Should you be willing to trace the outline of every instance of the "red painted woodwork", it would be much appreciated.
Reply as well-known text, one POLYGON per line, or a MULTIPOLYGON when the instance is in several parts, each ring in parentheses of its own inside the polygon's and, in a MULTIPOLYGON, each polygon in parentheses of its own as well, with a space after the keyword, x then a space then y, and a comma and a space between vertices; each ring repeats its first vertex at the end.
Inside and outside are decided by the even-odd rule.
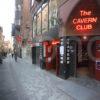
POLYGON ((100 40, 99 40, 97 41, 96 42, 96 63, 95 66, 96 64, 95 69, 95 78, 100 81, 100 40))

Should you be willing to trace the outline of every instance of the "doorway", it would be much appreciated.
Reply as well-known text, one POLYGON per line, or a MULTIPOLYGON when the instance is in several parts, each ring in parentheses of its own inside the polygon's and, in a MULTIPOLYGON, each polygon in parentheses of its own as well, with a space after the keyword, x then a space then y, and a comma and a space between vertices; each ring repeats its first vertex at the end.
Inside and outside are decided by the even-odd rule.
POLYGON ((77 49, 78 53, 78 55, 77 60, 78 58, 77 63, 77 75, 81 76, 79 75, 84 76, 89 76, 89 64, 90 60, 88 54, 87 48, 88 44, 88 40, 86 40, 82 41, 82 42, 78 47, 78 51, 77 49))

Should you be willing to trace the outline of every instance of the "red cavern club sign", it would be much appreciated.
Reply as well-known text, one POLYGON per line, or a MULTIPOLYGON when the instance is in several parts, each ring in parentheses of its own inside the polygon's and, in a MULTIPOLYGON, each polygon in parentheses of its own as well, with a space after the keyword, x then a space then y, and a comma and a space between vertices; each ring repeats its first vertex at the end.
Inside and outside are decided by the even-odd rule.
POLYGON ((93 15, 93 11, 91 10, 83 10, 85 9, 79 11, 80 16, 79 14, 80 17, 76 18, 73 18, 72 22, 75 27, 75 28, 77 31, 81 31, 92 30, 94 26, 97 22, 98 21, 98 17, 93 15))

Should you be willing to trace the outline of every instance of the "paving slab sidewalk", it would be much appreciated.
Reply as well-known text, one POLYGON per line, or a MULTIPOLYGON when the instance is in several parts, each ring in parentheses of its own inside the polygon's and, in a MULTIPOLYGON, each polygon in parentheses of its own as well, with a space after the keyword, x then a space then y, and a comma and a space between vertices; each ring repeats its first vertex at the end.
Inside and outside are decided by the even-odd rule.
MULTIPOLYGON (((73 82, 75 81, 68 80, 58 79, 56 76, 52 75, 52 78, 54 78, 54 80, 56 83, 56 87, 67 94, 72 97, 76 100, 100 100, 100 92, 95 91, 94 89, 88 88, 84 86, 83 86, 80 84, 73 82)), ((26 62, 29 63, 27 58, 26 62)), ((53 73, 48 73, 51 74, 53 73)))
POLYGON ((66 81, 62 82, 63 83, 57 85, 57 87, 65 92, 70 95, 77 100, 100 100, 100 93, 97 92, 91 89, 85 87, 73 82, 69 81, 66 81))

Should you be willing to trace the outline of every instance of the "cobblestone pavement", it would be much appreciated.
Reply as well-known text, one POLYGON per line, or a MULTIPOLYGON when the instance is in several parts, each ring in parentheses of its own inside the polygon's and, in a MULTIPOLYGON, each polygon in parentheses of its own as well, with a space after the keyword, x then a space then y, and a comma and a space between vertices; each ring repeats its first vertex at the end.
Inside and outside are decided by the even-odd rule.
POLYGON ((0 64, 0 100, 28 100, 27 96, 26 96, 22 86, 19 80, 18 79, 17 74, 16 76, 16 71, 13 70, 11 64, 10 60, 6 61, 5 59, 3 63, 4 64, 0 64))
MULTIPOLYGON (((46 71, 42 70, 37 66, 33 65, 29 63, 28 62, 28 61, 25 62, 24 60, 20 59, 19 58, 17 62, 15 62, 10 56, 8 60, 7 58, 5 61, 7 64, 10 60, 10 64, 12 71, 13 69, 13 74, 15 73, 18 79, 17 79, 21 85, 24 90, 24 92, 25 92, 23 96, 25 95, 25 97, 24 98, 28 97, 28 100, 75 100, 75 99, 63 91, 56 87, 56 85, 54 81, 55 77, 57 80, 57 77, 51 74, 46 71)), ((24 99, 20 99, 23 100, 24 100, 24 99)))
POLYGON ((86 76, 79 76, 76 78, 71 78, 73 77, 69 78, 69 80, 78 84, 81 84, 83 86, 93 90, 99 93, 100 93, 100 81, 98 81, 94 79, 90 78, 86 76))
MULTIPOLYGON (((72 94, 71 95, 67 89, 67 88, 66 84, 70 85, 75 83, 78 87, 78 84, 80 87, 88 90, 88 88, 90 92, 98 95, 98 93, 100 90, 100 82, 96 81, 92 80, 94 81, 89 80, 85 78, 69 78, 68 80, 64 80, 60 78, 55 76, 55 75, 48 71, 42 70, 39 67, 39 66, 34 65, 29 62, 28 63, 28 58, 25 62, 25 59, 18 59, 18 60, 16 63, 11 57, 7 57, 9 58, 5 59, 5 63, 9 65, 13 76, 15 78, 15 82, 17 85, 17 87, 18 91, 22 91, 23 93, 20 95, 23 95, 23 98, 19 99, 12 99, 15 100, 78 100, 77 97, 72 94), (86 79, 86 83, 84 80, 86 79), (94 82, 96 85, 94 86, 94 82), (93 84, 91 83, 92 82, 93 82, 93 84)), ((99 100, 97 99, 90 99, 93 100, 99 100)), ((72 86, 68 88, 69 89, 74 86, 72 86)), ((79 92, 74 90, 73 92, 77 92, 79 92)), ((83 99, 81 100, 85 100, 87 99, 83 99)), ((75 93, 73 94, 77 95, 75 93)), ((9 99, 4 99, 7 100, 9 99)), ((20 94, 20 92, 18 93, 20 94)))
MULTIPOLYGON (((81 92, 79 94, 82 94, 80 96, 82 99, 83 100, 87 100, 85 99, 89 100, 87 99, 92 100, 99 100, 100 90, 100 81, 95 80, 85 76, 80 76, 76 78, 74 78, 72 77, 67 80, 63 80, 59 78, 58 78, 54 75, 48 71, 44 71, 44 73, 48 74, 46 76, 48 76, 50 77, 46 79, 52 80, 50 81, 54 83, 52 84, 56 84, 56 88, 59 89, 64 92, 67 93, 67 95, 70 94, 70 93, 69 94, 67 89, 69 88, 66 89, 65 91, 66 86, 67 87, 67 83, 68 85, 70 84, 71 86, 71 84, 74 83, 77 84, 73 87, 77 87, 78 84, 80 86, 77 88, 81 87, 81 89, 84 89, 85 87, 85 91, 82 90, 81 91, 84 91, 82 92, 78 91, 77 92, 81 92), (84 94, 85 97, 87 94, 87 97, 82 98, 82 95, 84 94), (87 92, 91 92, 89 93, 87 93, 87 92), (85 94, 84 92, 86 92, 85 94), (69 83, 69 84, 68 83, 69 81, 69 83), (71 83, 70 82, 72 82, 72 83, 71 83), (93 96, 90 96, 91 95, 93 96)), ((71 96, 74 97, 75 95, 76 98, 74 99, 78 98, 77 99, 81 100, 80 98, 76 97, 76 95, 78 95, 78 93, 76 94, 74 93, 74 95, 71 94, 71 96)), ((75 92, 76 92, 75 90, 73 91, 73 90, 70 92, 75 92)), ((69 89, 69 91, 72 90, 71 89, 69 89)), ((38 65, 37 68, 39 67, 38 65)), ((45 78, 45 74, 44 76, 45 78)), ((63 100, 62 98, 61 100, 63 100)))

